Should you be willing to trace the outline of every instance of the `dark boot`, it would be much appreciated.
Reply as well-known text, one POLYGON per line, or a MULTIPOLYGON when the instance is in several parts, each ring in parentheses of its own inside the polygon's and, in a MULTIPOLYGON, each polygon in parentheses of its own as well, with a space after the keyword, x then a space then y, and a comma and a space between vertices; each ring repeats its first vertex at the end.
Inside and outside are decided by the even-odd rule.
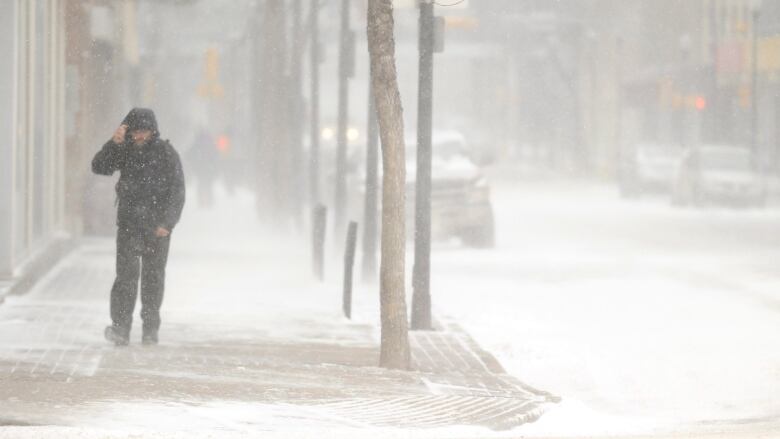
POLYGON ((125 346, 129 344, 129 330, 116 326, 112 325, 105 328, 104 335, 107 341, 113 342, 117 346, 125 346))
POLYGON ((147 345, 154 345, 158 344, 158 334, 157 330, 145 330, 142 336, 142 344, 147 345))

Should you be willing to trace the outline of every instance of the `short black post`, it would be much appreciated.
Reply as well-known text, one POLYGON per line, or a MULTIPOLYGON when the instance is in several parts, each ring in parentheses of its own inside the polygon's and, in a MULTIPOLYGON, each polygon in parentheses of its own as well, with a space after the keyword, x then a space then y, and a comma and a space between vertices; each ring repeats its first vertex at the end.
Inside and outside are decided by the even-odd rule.
POLYGON ((344 262, 344 275, 343 298, 343 310, 346 317, 351 319, 352 292, 353 280, 353 272, 356 248, 357 233, 358 223, 353 221, 349 223, 346 242, 346 246, 344 262))
POLYGON ((321 204, 319 204, 314 208, 312 225, 313 229, 312 237, 313 253, 313 268, 315 276, 320 280, 324 280, 324 255, 325 237, 327 225, 327 207, 321 204))

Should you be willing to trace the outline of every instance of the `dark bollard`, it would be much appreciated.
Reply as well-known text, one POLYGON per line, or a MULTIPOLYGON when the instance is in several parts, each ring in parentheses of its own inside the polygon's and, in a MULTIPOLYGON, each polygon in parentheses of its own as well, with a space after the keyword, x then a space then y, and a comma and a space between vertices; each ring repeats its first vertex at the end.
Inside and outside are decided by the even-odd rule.
POLYGON ((351 319, 352 292, 353 278, 353 271, 355 256, 358 224, 352 220, 349 224, 346 242, 344 274, 343 301, 343 310, 346 317, 351 319))
POLYGON ((313 271, 318 280, 324 280, 324 256, 325 236, 327 225, 327 207, 319 203, 314 209, 312 226, 313 228, 312 240, 313 248, 313 271))

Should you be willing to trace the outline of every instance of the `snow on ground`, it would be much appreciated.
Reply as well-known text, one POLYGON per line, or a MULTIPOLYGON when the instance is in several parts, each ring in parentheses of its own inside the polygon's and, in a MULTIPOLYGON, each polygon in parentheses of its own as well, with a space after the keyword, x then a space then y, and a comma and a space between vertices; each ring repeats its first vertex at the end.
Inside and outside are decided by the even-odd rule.
POLYGON ((495 251, 471 251, 443 245, 434 252, 433 289, 437 311, 455 316, 485 348, 497 355, 509 372, 530 384, 563 397, 563 402, 535 423, 516 429, 519 434, 538 435, 636 434, 678 431, 712 431, 727 425, 762 424, 780 425, 780 300, 780 279, 775 265, 780 258, 780 211, 683 210, 672 208, 661 197, 625 203, 612 188, 585 182, 515 182, 494 187, 498 244, 495 251))
MULTIPOLYGON (((468 427, 439 430, 370 429, 375 438, 566 436, 710 432, 745 424, 764 434, 780 424, 780 341, 776 336, 780 329, 780 279, 775 268, 780 256, 780 210, 673 210, 660 198, 626 202, 619 200, 612 189, 600 185, 565 182, 503 181, 494 187, 498 242, 496 250, 468 250, 455 243, 437 243, 433 257, 433 301, 438 314, 455 318, 488 350, 497 355, 509 372, 529 384, 562 397, 562 402, 536 422, 502 434, 468 427)), ((377 286, 357 283, 353 319, 350 323, 341 314, 341 245, 329 241, 328 281, 321 285, 308 276, 307 230, 294 240, 257 232, 252 197, 239 191, 233 198, 222 195, 221 209, 197 210, 191 202, 174 237, 168 275, 169 287, 163 308, 166 321, 201 321, 204 327, 187 336, 206 338, 216 330, 220 338, 245 337, 247 324, 265 336, 299 340, 322 336, 324 327, 338 338, 345 325, 379 325, 377 286), (303 314, 317 329, 285 324, 303 314), (273 286, 273 292, 258 294, 258 285, 273 286)), ((0 427, 0 437, 129 438, 155 431, 155 437, 366 437, 363 429, 312 430, 306 423, 320 416, 303 407, 223 401, 174 405, 151 401, 105 405, 98 430, 54 427, 0 427)), ((369 340, 355 339, 351 343, 377 342, 378 329, 369 340)), ((410 273, 414 258, 410 252, 406 270, 410 273)))
MULTIPOLYGON (((347 320, 341 313, 341 248, 329 241, 328 281, 323 284, 312 280, 307 240, 274 235, 258 230, 253 197, 241 190, 231 196, 222 192, 217 207, 204 210, 189 203, 183 220, 174 233, 168 271, 160 350, 170 351, 200 343, 275 339, 284 343, 326 342, 365 346, 377 346, 379 330, 365 331, 367 325, 378 329, 379 315, 377 287, 359 285, 353 321, 347 320), (360 325, 362 330, 352 330, 353 325, 360 325)), ((33 403, 9 399, 7 412, 0 411, 0 424, 22 422, 60 426, 0 427, 0 438, 11 437, 278 437, 364 437, 367 431, 378 438, 500 436, 480 427, 459 427, 416 430, 373 428, 344 419, 323 408, 299 404, 186 399, 175 402, 154 399, 129 400, 120 397, 96 400, 70 407, 49 406, 44 410, 33 403), (59 427, 72 424, 83 428, 59 427)), ((79 249, 49 274, 28 295, 12 298, 1 310, 6 318, 10 312, 24 314, 26 306, 37 307, 42 319, 52 310, 63 313, 83 312, 90 325, 66 325, 54 336, 44 328, 40 333, 24 334, 28 319, 0 319, 3 358, 24 362, 32 349, 65 350, 74 342, 89 343, 94 368, 106 357, 116 357, 115 349, 102 340, 103 325, 108 323, 108 292, 112 283, 113 245, 110 241, 94 241, 79 249), (69 285, 60 284, 64 275, 74 270, 89 278, 69 285), (95 315, 105 316, 105 324, 95 319, 95 315)), ((149 357, 151 351, 137 345, 140 321, 135 321, 134 344, 118 353, 149 357)), ((41 373, 49 372, 58 358, 41 356, 41 373)), ((192 377, 184 370, 170 373, 170 379, 192 377)))
MULTIPOLYGON (((335 270, 342 270, 339 259, 328 267, 333 273, 326 284, 318 283, 312 275, 307 231, 290 229, 292 237, 265 232, 258 227, 254 198, 247 192, 239 191, 231 196, 218 190, 219 202, 213 209, 199 209, 194 201, 189 205, 173 239, 168 272, 168 283, 172 287, 166 294, 164 311, 174 319, 183 318, 203 322, 204 326, 220 326, 219 338, 228 335, 231 327, 235 327, 240 334, 247 325, 263 332, 265 336, 304 341, 310 334, 299 325, 286 325, 285 322, 303 320, 327 327, 331 332, 350 324, 341 314, 341 289, 335 270)), ((341 334, 333 333, 334 339, 342 339, 341 334)))
MULTIPOLYGON (((780 412, 780 351, 778 307, 780 280, 771 266, 780 257, 780 210, 736 211, 714 208, 701 211, 673 209, 658 197, 629 203, 618 199, 611 187, 566 182, 513 184, 499 183, 494 189, 499 247, 489 251, 470 250, 449 242, 434 247, 433 291, 437 312, 457 318, 487 350, 497 354, 509 372, 531 385, 563 397, 562 403, 535 423, 514 431, 526 435, 642 434, 675 431, 709 431, 731 423, 777 423, 780 412)), ((247 214, 253 201, 246 193, 227 208, 237 213, 226 225, 223 211, 193 211, 177 232, 169 277, 176 288, 166 298, 166 312, 224 323, 224 313, 232 314, 237 328, 249 322, 275 336, 305 338, 307 333, 288 334, 284 321, 295 317, 291 312, 307 311, 307 318, 336 330, 347 322, 340 314, 341 249, 339 243, 328 242, 328 280, 324 286, 301 274, 311 261, 300 259, 300 246, 308 246, 306 239, 294 241, 253 231, 256 218, 247 214), (250 269, 279 287, 273 295, 253 293, 253 285, 242 285, 238 274, 250 269), (196 257, 203 269, 177 273, 175 260, 196 257), (202 244, 215 251, 213 255, 232 259, 210 263, 197 252, 202 244), (301 290, 325 292, 320 295, 300 294, 301 290), (250 310, 264 310, 259 316, 246 313, 250 310), (214 231, 203 236, 204 224, 214 231)), ((378 293, 374 285, 356 285, 353 324, 378 324, 378 293)), ((407 258, 407 273, 411 273, 413 254, 407 258)), ((411 287, 407 287, 407 303, 411 303, 411 287)))

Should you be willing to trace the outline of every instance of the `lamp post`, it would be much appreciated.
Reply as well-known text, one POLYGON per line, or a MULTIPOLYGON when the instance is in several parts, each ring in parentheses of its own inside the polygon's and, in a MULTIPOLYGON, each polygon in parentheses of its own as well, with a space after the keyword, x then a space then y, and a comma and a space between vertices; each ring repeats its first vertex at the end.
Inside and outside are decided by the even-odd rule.
POLYGON ((415 254, 412 284, 413 288, 411 322, 411 330, 428 330, 432 329, 431 314, 430 277, 431 235, 431 198, 433 94, 434 30, 434 0, 422 0, 419 4, 420 9, 419 28, 419 76, 418 99, 417 150, 415 206, 415 254))
POLYGON ((680 61, 680 65, 678 78, 680 90, 683 97, 683 104, 681 108, 678 122, 679 130, 677 134, 679 136, 678 140, 680 145, 683 149, 689 146, 690 131, 690 112, 688 108, 687 101, 688 97, 691 93, 691 80, 689 72, 690 61, 692 41, 691 37, 687 32, 679 37, 680 61))
POLYGON ((341 0, 341 18, 338 73, 339 77, 338 84, 338 120, 335 193, 334 206, 334 226, 335 236, 339 241, 343 236, 343 231, 345 230, 347 214, 347 201, 346 197, 347 187, 347 159, 348 139, 347 135, 349 111, 349 81, 353 73, 353 40, 350 21, 351 9, 351 0, 341 0))
POLYGON ((310 115, 309 119, 310 125, 309 180, 309 199, 312 207, 316 207, 320 202, 320 119, 320 65, 322 61, 320 51, 320 36, 319 23, 320 7, 319 0, 312 0, 310 7, 310 39, 309 43, 310 69, 310 115))
POLYGON ((758 120, 757 101, 757 84, 758 78, 757 57, 758 53, 757 49, 758 37, 758 23, 759 23, 762 0, 751 0, 752 23, 751 30, 752 35, 751 62, 751 82, 750 101, 751 105, 750 124, 750 152, 754 167, 757 163, 758 150, 757 139, 758 120))

